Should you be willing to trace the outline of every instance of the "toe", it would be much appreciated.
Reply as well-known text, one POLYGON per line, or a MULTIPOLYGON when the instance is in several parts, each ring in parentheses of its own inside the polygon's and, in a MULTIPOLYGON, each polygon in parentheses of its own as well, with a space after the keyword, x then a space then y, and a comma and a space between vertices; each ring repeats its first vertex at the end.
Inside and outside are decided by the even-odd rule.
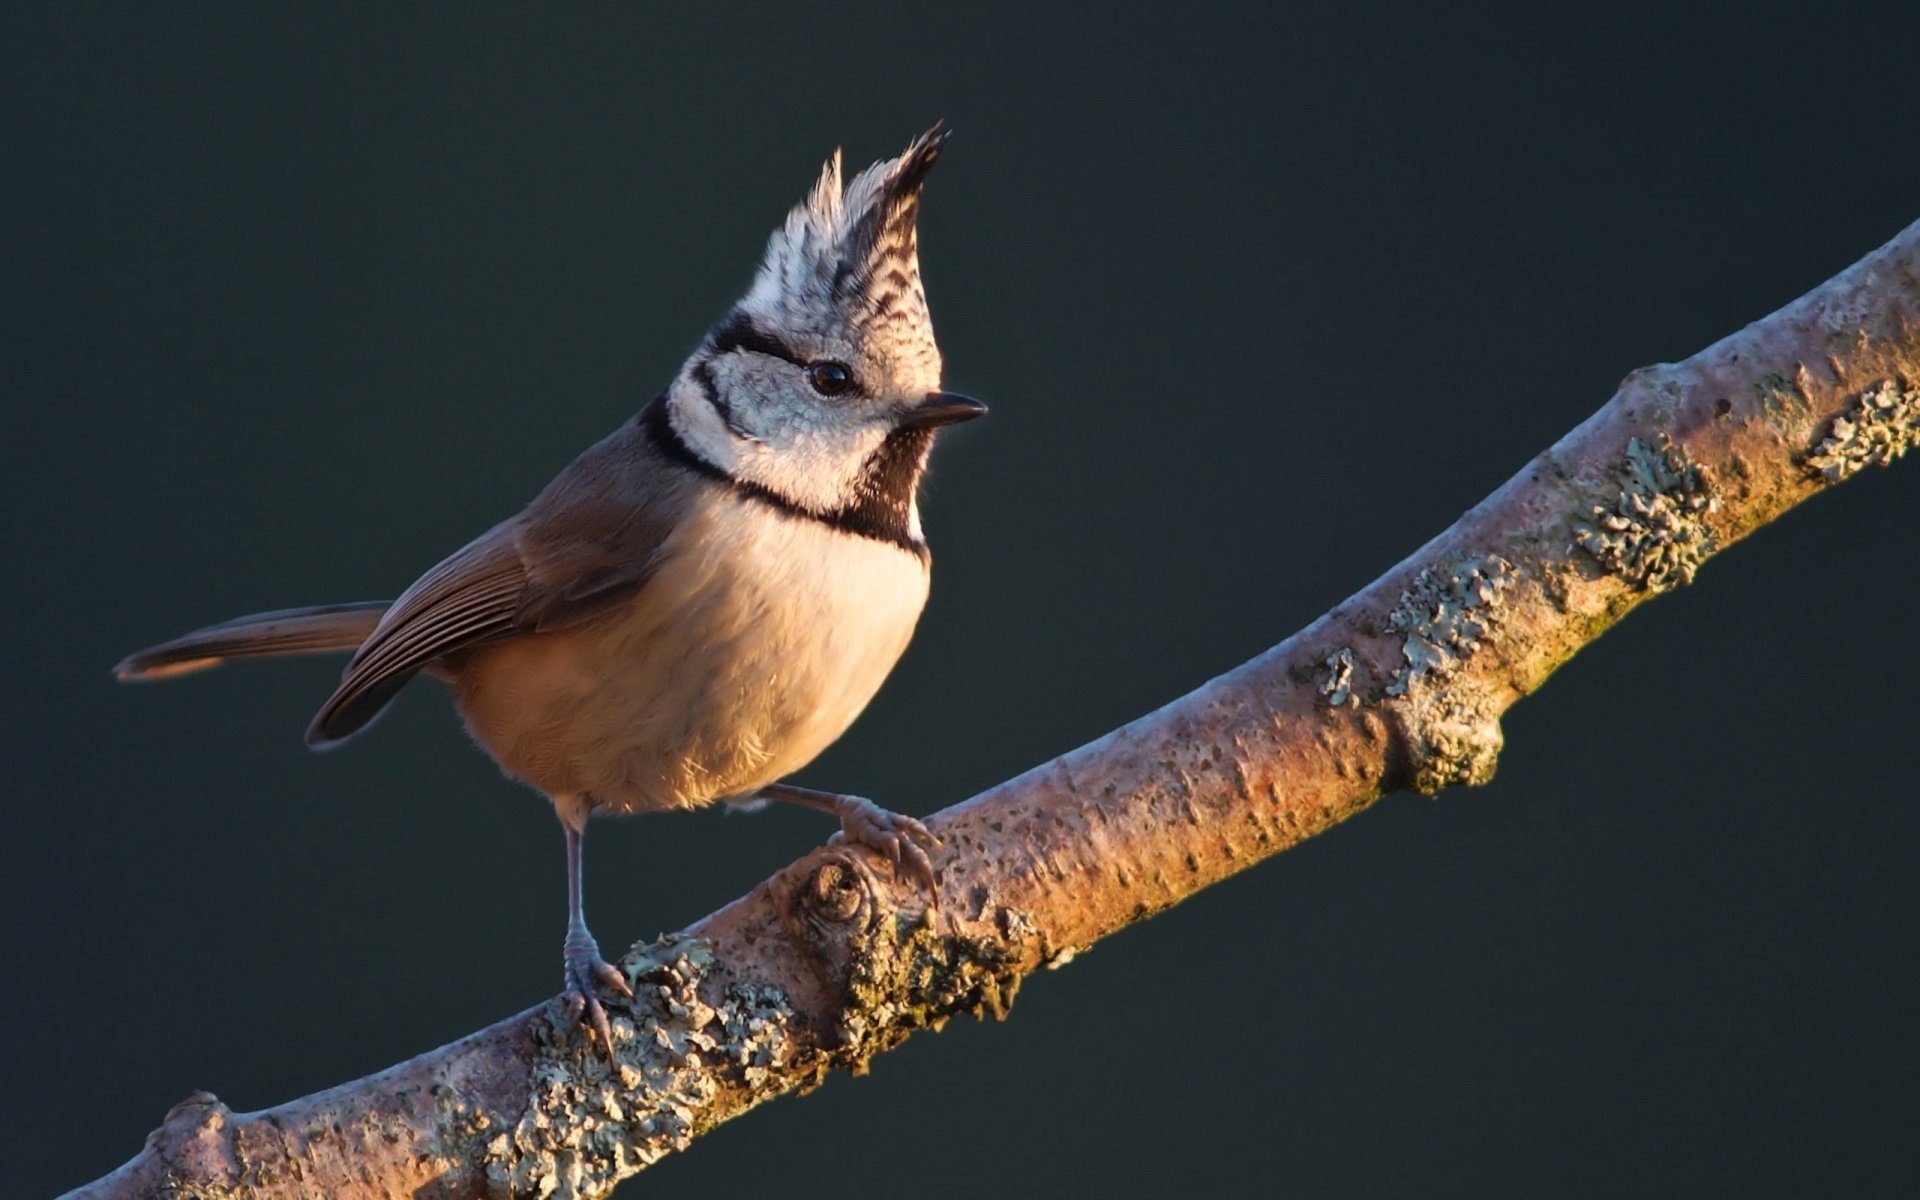
POLYGON ((907 836, 914 842, 928 850, 936 850, 942 848, 942 843, 923 822, 911 817, 896 815, 896 821, 904 830, 907 836))
POLYGON ((569 964, 565 997, 571 1020, 588 1031, 598 1049, 608 1060, 612 1060, 612 1033, 611 1022, 604 1006, 594 993, 595 982, 606 983, 600 973, 608 964, 583 964, 569 964))
POLYGON ((918 843, 910 841, 906 843, 905 855, 907 871, 927 892, 933 905, 938 908, 937 879, 930 856, 918 843))
POLYGON ((595 964, 590 970, 595 980, 610 991, 629 999, 633 998, 634 993, 623 972, 611 964, 602 961, 595 964))
POLYGON ((928 850, 939 848, 940 842, 923 823, 914 818, 891 812, 860 797, 844 797, 842 804, 842 835, 845 840, 868 848, 886 856, 896 872, 910 876, 932 893, 937 882, 928 850))
POLYGON ((583 941, 570 938, 565 957, 565 1000, 572 1021, 588 1030, 601 1053, 611 1061, 613 1036, 610 1018, 595 990, 600 989, 610 994, 631 998, 634 994, 623 973, 602 959, 589 938, 583 941))
POLYGON ((603 1005, 590 994, 584 994, 584 1010, 581 1023, 588 1026, 591 1030, 599 1050, 609 1061, 613 1058, 611 1025, 603 1005))

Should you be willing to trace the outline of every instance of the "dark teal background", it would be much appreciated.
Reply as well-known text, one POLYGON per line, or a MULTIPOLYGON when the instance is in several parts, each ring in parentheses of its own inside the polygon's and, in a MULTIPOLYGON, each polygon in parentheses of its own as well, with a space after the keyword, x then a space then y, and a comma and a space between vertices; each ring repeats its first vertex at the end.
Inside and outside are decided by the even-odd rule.
MULTIPOLYGON (((431 685, 342 753, 309 755, 299 734, 339 668, 321 661, 234 668, 156 688, 116 689, 107 668, 129 649, 260 607, 382 596, 528 498, 569 458, 649 398, 748 280, 764 239, 836 143, 864 164, 943 116, 957 132, 924 207, 924 271, 953 386, 990 400, 994 415, 943 440, 927 502, 936 592, 917 642, 866 718, 803 779, 926 813, 1137 716, 1290 633, 1414 549, 1604 401, 1630 368, 1684 356, 1783 304, 1920 218, 1915 8, 1674 6, 1658 17, 1589 7, 732 4, 719 6, 11 5, 0 72, 0 558, 5 574, 1 1156, 9 1196, 45 1195, 110 1170, 194 1087, 254 1109, 366 1073, 539 1000, 559 986, 562 838, 546 807, 471 750, 431 685)), ((1030 983, 1005 1026, 962 1025, 718 1131, 627 1190, 678 1197, 1899 1195, 1912 1185, 1920 830, 1914 771, 1919 464, 1866 475, 1711 562, 1695 585, 1632 617, 1512 713, 1498 781, 1433 802, 1402 797, 1030 983)), ((831 823, 800 811, 606 821, 589 838, 589 911, 610 948, 696 919, 829 834, 831 823)))

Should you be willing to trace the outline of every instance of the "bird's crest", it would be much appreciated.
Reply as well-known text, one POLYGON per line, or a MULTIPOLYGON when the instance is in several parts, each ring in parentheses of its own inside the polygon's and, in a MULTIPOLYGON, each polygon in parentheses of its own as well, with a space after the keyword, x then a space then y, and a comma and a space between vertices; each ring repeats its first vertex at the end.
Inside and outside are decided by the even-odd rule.
POLYGON ((950 134, 937 124, 913 141, 899 157, 872 164, 843 185, 841 155, 838 150, 826 163, 808 199, 794 209, 770 239, 761 268, 743 306, 791 328, 839 326, 897 358, 912 355, 937 356, 919 270, 917 250, 917 217, 922 186, 950 134))

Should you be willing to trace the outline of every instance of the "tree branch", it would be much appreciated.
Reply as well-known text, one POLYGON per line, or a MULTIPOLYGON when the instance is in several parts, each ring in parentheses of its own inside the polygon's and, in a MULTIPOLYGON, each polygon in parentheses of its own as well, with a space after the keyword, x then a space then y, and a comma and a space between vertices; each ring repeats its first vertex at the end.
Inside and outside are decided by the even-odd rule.
POLYGON ((204 1092, 178 1104, 132 1162, 70 1196, 595 1196, 727 1118, 845 1067, 860 1074, 871 1057, 959 1013, 1004 1015, 1023 977, 1363 810, 1388 791, 1484 783, 1495 770, 1504 711, 1639 603, 1688 581, 1707 558, 1824 488, 1899 456, 1920 436, 1920 223, 1808 296, 1681 363, 1633 371, 1610 402, 1428 545, 1292 638, 1168 706, 928 820, 944 843, 939 909, 864 853, 833 845, 805 856, 721 911, 622 960, 638 999, 615 1007, 616 1063, 605 1063, 553 1003, 535 1008, 381 1073, 262 1112, 236 1115, 204 1092))

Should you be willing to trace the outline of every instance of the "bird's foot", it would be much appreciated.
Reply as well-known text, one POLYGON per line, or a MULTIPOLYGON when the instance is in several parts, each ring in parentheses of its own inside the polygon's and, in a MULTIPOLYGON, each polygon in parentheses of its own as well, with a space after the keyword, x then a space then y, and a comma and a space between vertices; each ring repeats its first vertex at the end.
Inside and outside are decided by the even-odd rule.
POLYGON ((862 797, 841 795, 836 798, 835 809, 842 822, 841 837, 850 842, 875 850, 888 858, 897 872, 903 869, 924 887, 934 904, 938 904, 937 879, 928 851, 940 848, 941 842, 922 822, 912 817, 891 812, 862 797))
POLYGON ((602 958, 596 942, 590 934, 581 931, 567 936, 564 951, 566 987, 563 996, 575 1021, 589 1029, 603 1053, 611 1061, 613 1056, 611 1024, 604 1007, 595 994, 596 985, 631 1000, 634 994, 623 973, 602 958))

